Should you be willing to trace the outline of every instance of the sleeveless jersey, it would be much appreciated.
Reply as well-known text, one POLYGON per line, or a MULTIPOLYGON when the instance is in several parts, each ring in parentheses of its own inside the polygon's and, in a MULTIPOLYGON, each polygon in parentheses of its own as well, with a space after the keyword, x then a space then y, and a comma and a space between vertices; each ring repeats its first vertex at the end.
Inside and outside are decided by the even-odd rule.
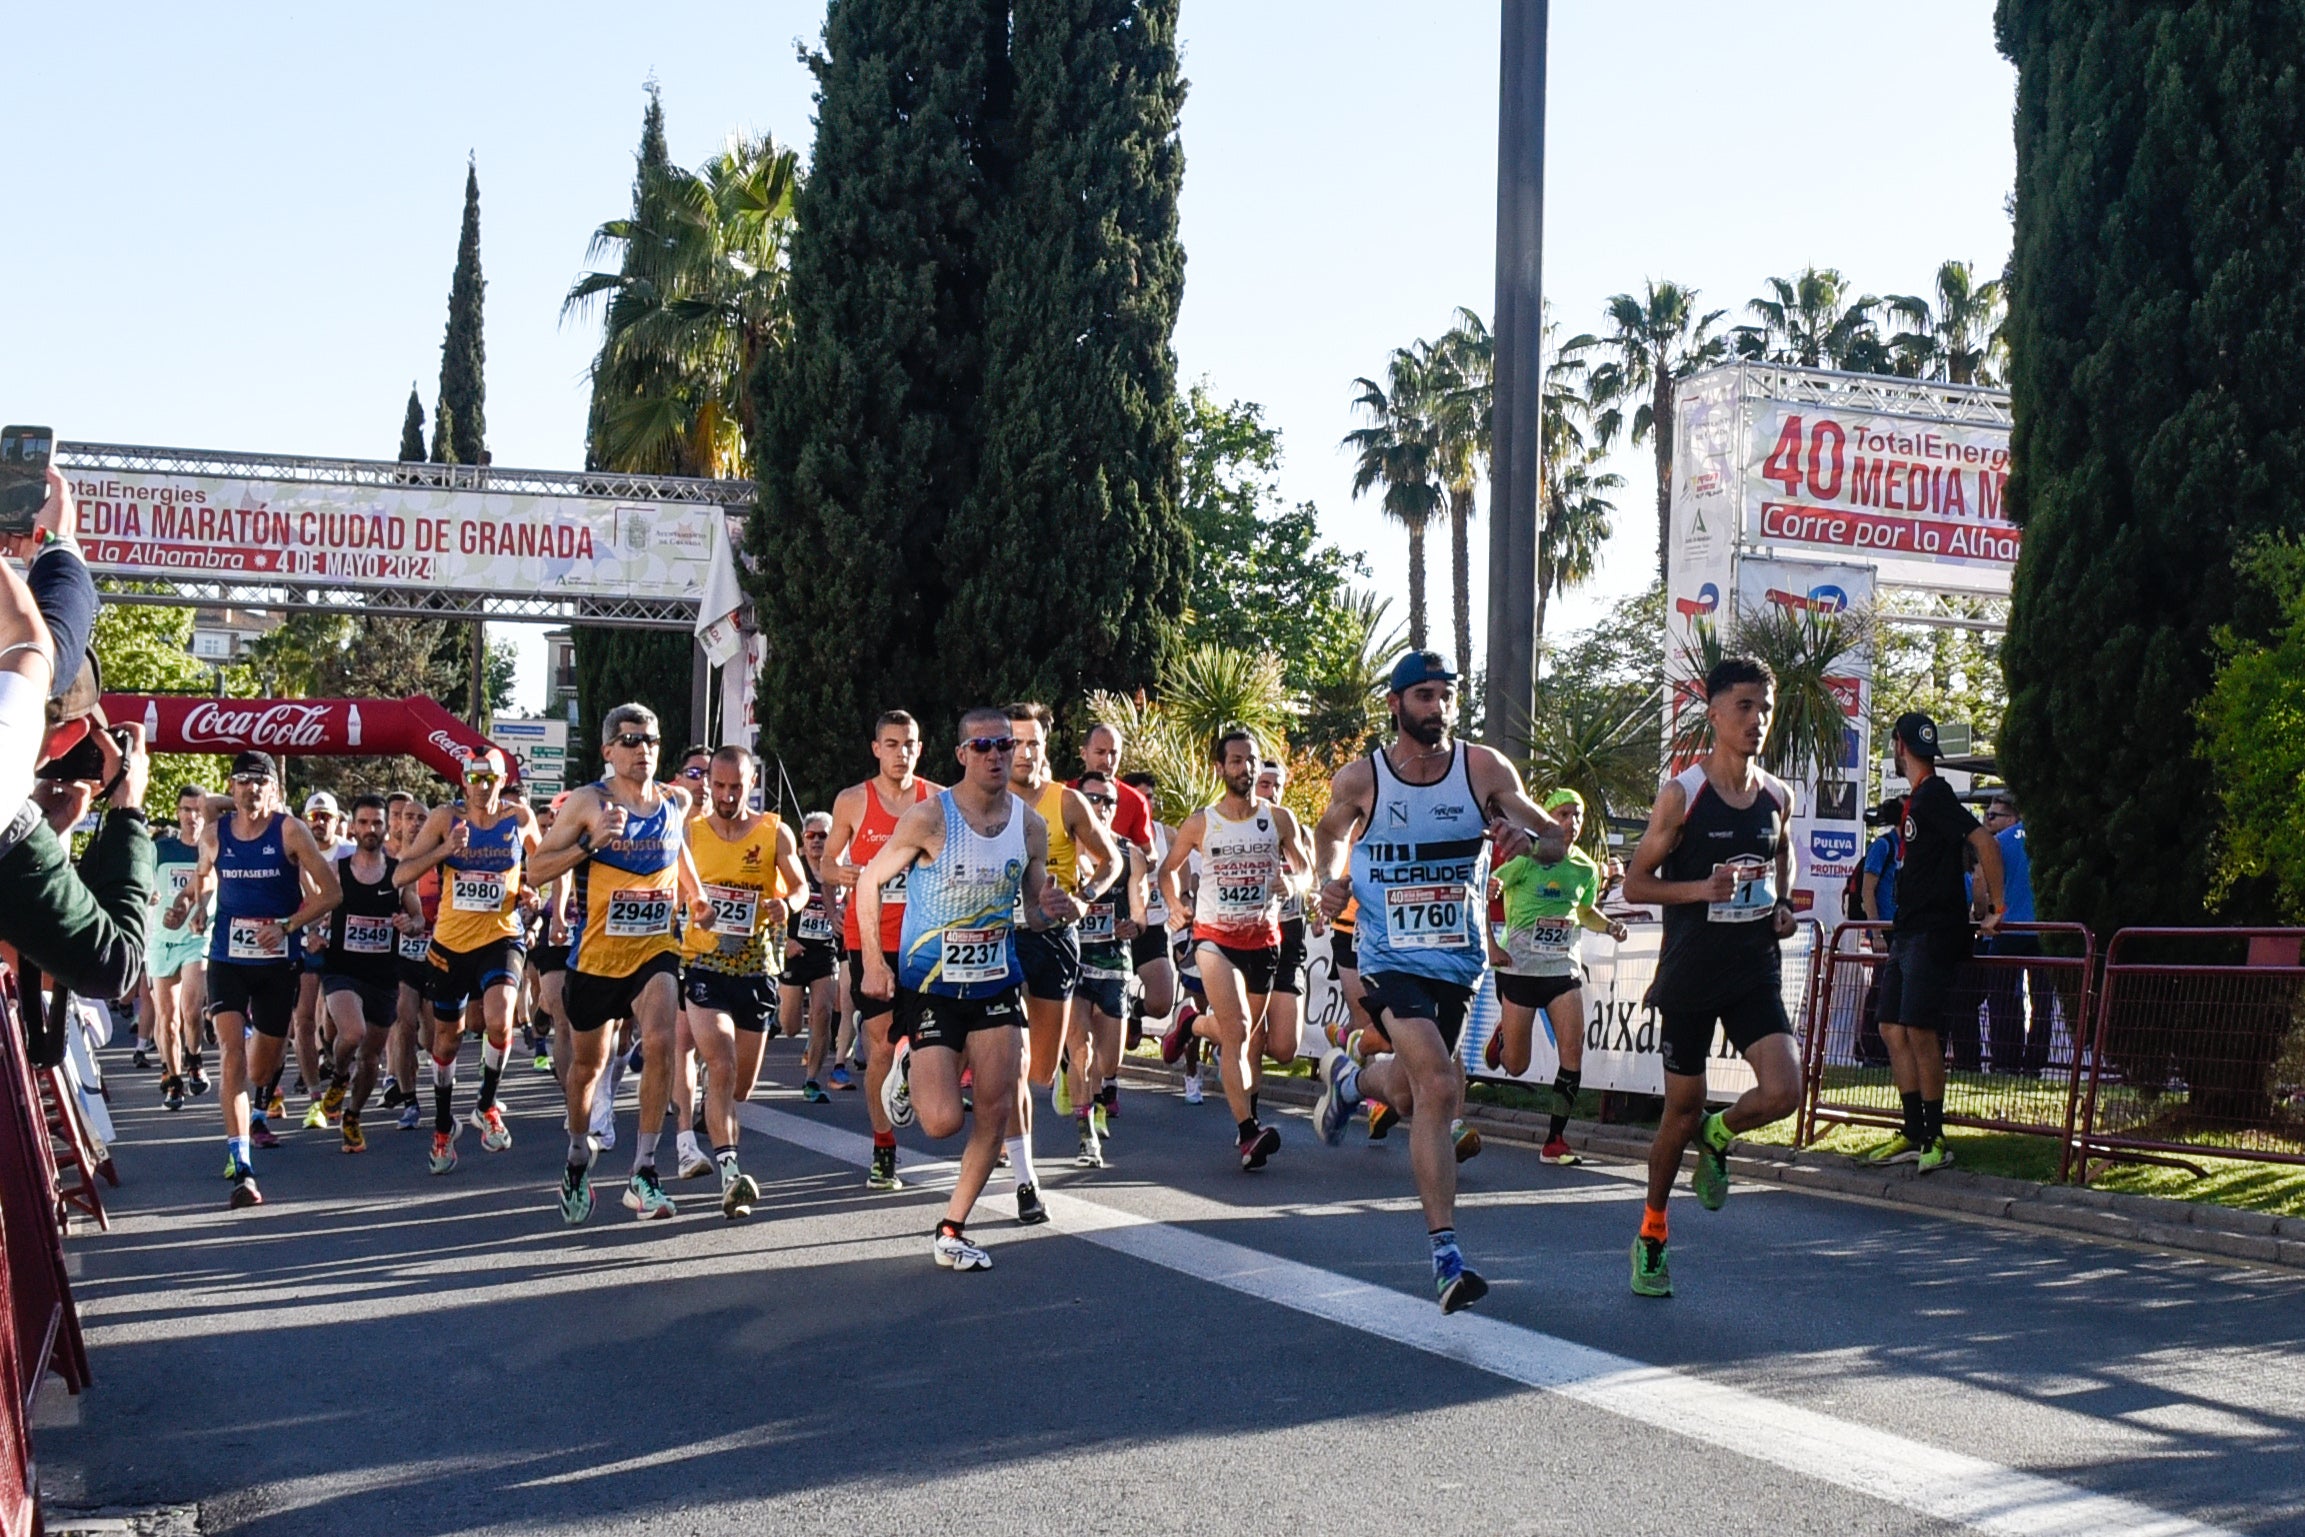
POLYGON ((466 850, 445 860, 433 938, 445 949, 465 953, 504 938, 517 938, 521 932, 516 906, 521 880, 523 849, 518 820, 509 808, 500 808, 496 824, 486 829, 466 819, 469 838, 466 850))
POLYGON ((1780 986, 1780 953, 1772 919, 1779 894, 1775 888, 1776 860, 1783 820, 1790 815, 1794 797, 1785 782, 1756 769, 1758 786, 1751 806, 1735 809, 1714 789, 1700 762, 1673 777, 1684 791, 1686 809, 1679 840, 1660 866, 1661 879, 1678 882, 1709 879, 1720 865, 1729 865, 1737 881, 1727 901, 1666 904, 1663 908, 1663 933, 1653 998, 1658 1009, 1701 1009, 1729 1001, 1760 987, 1780 986))
POLYGON ((1078 892, 1081 887, 1078 849, 1066 829, 1064 818, 1064 794, 1067 787, 1060 781, 1052 780, 1040 790, 1033 804, 1047 826, 1048 850, 1046 868, 1049 877, 1069 892, 1078 892))
POLYGON ((1253 950, 1278 946, 1280 936, 1275 914, 1275 896, 1283 870, 1278 826, 1269 803, 1255 802, 1249 815, 1236 821, 1223 815, 1216 806, 1206 807, 1199 851, 1203 859, 1193 911, 1193 939, 1233 948, 1253 950))
POLYGON ((180 930, 167 930, 161 920, 169 908, 191 882, 197 868, 198 850, 196 845, 172 835, 154 839, 155 881, 146 931, 157 944, 200 937, 192 927, 192 915, 188 914, 180 930))
POLYGON ((388 987, 397 981, 399 935, 391 920, 403 910, 401 894, 391 884, 397 860, 384 854, 382 879, 374 883, 362 882, 353 874, 353 856, 345 855, 336 862, 343 899, 329 919, 328 946, 322 965, 324 974, 349 977, 388 987))
MULTIPOLYGON (((862 787, 866 808, 850 839, 846 860, 859 868, 869 864, 893 834, 900 813, 890 813, 882 803, 876 781, 867 781, 862 787)), ((893 876, 881 889, 881 946, 884 952, 895 952, 900 946, 910 871, 893 876)), ((847 950, 862 951, 856 904, 852 898, 844 914, 842 941, 847 950)), ((914 780, 912 801, 913 805, 936 793, 926 781, 914 780)))
POLYGON ((228 815, 217 823, 218 853, 214 866, 218 882, 216 909, 211 923, 210 960, 243 965, 285 965, 302 952, 299 937, 290 932, 281 951, 265 951, 258 942, 257 931, 262 922, 286 919, 304 902, 300 873, 286 850, 284 832, 285 813, 274 812, 255 837, 243 840, 233 834, 237 814, 228 815))
POLYGON ((829 917, 825 886, 815 870, 809 869, 804 857, 803 867, 808 876, 809 896, 806 905, 793 915, 790 927, 791 937, 804 945, 830 950, 838 937, 829 917))
MULTIPOLYGON (((1132 974, 1130 944, 1118 936, 1116 924, 1133 916, 1129 893, 1131 883, 1125 870, 1121 877, 1114 880, 1101 898, 1089 903, 1088 910, 1079 921, 1078 930, 1083 975, 1100 979, 1125 979, 1132 974)), ((1123 858, 1128 859, 1127 850, 1136 846, 1123 843, 1123 858)))
POLYGON ((398 943, 401 960, 427 965, 433 927, 437 920, 441 892, 440 869, 436 865, 418 877, 413 888, 417 893, 423 918, 422 927, 416 934, 401 935, 398 943))
POLYGON ((1351 852, 1352 890, 1358 905, 1356 936, 1360 974, 1400 972, 1469 988, 1478 986, 1486 964, 1484 936, 1488 857, 1485 822, 1472 789, 1465 747, 1459 743, 1444 773, 1431 785, 1409 784, 1393 771, 1381 750, 1370 756, 1374 779, 1371 817, 1351 852))
MULTIPOLYGON (((681 942, 673 929, 678 900, 678 861, 684 833, 670 797, 659 791, 657 807, 643 816, 626 809, 626 826, 621 836, 595 845, 586 861, 575 869, 569 967, 592 976, 618 978, 629 976, 655 957, 679 952, 681 942)), ((606 780, 595 784, 606 796, 606 780)))
POLYGON ((1000 832, 988 838, 975 832, 947 790, 939 795, 945 826, 945 844, 934 861, 913 865, 898 954, 897 980, 910 990, 963 999, 992 997, 1015 988, 1024 981, 1013 935, 1027 857, 1024 827, 1025 801, 1011 793, 1008 819, 1000 832))
POLYGON ((733 841, 721 837, 706 818, 691 819, 686 836, 704 895, 714 908, 710 925, 689 924, 684 949, 687 963, 704 970, 742 976, 782 974, 782 926, 775 931, 776 944, 770 945, 763 905, 779 884, 775 856, 781 822, 774 814, 764 814, 752 829, 733 841))

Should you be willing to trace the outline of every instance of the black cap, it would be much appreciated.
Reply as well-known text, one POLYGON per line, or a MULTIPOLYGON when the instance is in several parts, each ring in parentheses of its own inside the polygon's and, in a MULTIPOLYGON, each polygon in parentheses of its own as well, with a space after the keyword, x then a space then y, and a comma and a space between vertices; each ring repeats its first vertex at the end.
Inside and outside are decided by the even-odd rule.
POLYGON ((278 775, 274 759, 267 753, 255 750, 247 750, 237 754, 233 761, 231 772, 234 777, 259 774, 277 781, 278 775))
POLYGON ((1866 810, 1863 818, 1865 825, 1878 827, 1895 825, 1901 820, 1902 804, 1897 798, 1886 799, 1877 806, 1866 810))
POLYGON ((1924 713, 1915 711, 1901 715, 1896 721, 1893 733, 1896 740, 1902 743, 1913 756, 1925 762, 1934 763, 1940 755, 1937 728, 1932 718, 1924 713))
POLYGON ((1401 693, 1426 682, 1456 682, 1457 675, 1443 654, 1433 650, 1410 651, 1401 657, 1392 670, 1388 687, 1391 693, 1401 693))

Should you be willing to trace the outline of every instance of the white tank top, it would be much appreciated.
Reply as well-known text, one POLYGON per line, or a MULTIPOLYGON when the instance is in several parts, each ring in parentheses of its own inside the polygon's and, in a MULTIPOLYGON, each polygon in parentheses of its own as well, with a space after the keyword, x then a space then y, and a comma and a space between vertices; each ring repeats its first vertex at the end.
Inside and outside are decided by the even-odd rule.
POLYGON ((1205 810, 1200 849, 1203 859, 1194 911, 1194 939, 1240 949, 1270 948, 1279 945, 1275 900, 1282 864, 1278 823, 1269 804, 1259 801, 1249 815, 1237 821, 1227 818, 1214 805, 1205 810))

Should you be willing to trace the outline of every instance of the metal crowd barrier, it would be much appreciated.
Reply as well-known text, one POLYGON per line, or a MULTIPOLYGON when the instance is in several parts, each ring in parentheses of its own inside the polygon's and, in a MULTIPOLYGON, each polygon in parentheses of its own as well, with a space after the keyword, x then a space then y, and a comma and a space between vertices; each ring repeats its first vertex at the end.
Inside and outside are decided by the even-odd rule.
POLYGON ((2166 1164, 2203 1173, 2186 1155, 2305 1165, 2305 966, 2299 960, 2305 929, 2137 929, 2119 931, 2107 947, 2089 1071, 2080 1102, 2071 1156, 2084 1183, 2093 1163, 2127 1161, 2166 1164))

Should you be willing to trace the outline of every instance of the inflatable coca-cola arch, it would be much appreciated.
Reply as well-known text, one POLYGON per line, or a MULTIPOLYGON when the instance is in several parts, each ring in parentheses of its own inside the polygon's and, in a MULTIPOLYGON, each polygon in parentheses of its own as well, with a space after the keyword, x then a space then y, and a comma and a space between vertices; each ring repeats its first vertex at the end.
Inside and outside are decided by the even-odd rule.
MULTIPOLYGON (((107 718, 116 723, 142 722, 151 751, 191 753, 227 753, 255 749, 278 755, 341 756, 414 756, 451 782, 459 780, 464 759, 495 744, 424 695, 401 699, 255 699, 107 693, 101 698, 107 718)), ((519 761, 506 751, 507 774, 517 780, 519 761)))

